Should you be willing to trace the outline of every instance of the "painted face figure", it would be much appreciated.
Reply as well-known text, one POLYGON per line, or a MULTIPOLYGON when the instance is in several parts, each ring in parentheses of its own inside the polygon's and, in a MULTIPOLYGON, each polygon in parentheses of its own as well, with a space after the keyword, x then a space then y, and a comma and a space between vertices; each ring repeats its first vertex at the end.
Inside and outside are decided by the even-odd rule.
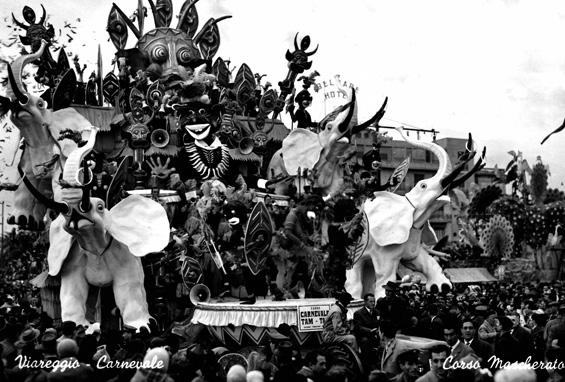
POLYGON ((192 102, 184 105, 180 111, 179 109, 179 122, 181 127, 186 130, 193 139, 198 140, 204 140, 209 136, 211 129, 210 118, 211 120, 210 106, 200 102, 192 102))

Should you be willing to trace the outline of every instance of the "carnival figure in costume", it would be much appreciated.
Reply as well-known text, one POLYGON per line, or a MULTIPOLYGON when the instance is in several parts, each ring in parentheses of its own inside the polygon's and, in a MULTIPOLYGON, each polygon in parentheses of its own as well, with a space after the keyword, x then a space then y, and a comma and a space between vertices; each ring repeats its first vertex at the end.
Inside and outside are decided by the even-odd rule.
MULTIPOLYGON (((181 103, 176 105, 179 125, 185 134, 183 141, 184 150, 180 156, 180 162, 177 167, 182 180, 193 179, 204 181, 212 179, 217 179, 227 184, 233 184, 238 174, 232 169, 230 155, 228 147, 220 142, 214 133, 217 131, 220 117, 218 104, 212 102, 212 98, 209 94, 211 90, 210 85, 196 75, 193 81, 183 86, 181 93, 181 103)), ((213 76, 205 75, 206 79, 213 79, 213 76)))

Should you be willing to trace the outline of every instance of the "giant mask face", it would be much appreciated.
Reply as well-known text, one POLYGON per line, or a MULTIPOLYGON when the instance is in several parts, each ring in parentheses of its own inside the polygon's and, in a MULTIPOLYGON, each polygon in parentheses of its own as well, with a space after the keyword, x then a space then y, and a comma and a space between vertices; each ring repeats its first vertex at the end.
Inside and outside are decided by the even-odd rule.
POLYGON ((148 59, 150 63, 146 70, 147 74, 151 80, 160 78, 166 81, 181 80, 187 80, 193 69, 203 63, 201 55, 199 51, 191 39, 182 31, 177 29, 163 28, 159 28, 150 31, 141 37, 138 42, 137 47, 148 59))

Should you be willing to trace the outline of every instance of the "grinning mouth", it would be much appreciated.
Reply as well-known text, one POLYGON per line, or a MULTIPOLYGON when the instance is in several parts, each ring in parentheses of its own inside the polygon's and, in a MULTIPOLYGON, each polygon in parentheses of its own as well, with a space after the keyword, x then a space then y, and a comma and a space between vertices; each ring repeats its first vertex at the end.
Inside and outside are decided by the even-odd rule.
POLYGON ((185 128, 194 139, 200 140, 205 138, 208 136, 210 128, 210 124, 195 124, 193 125, 185 125, 185 128))
POLYGON ((228 220, 228 223, 232 226, 239 224, 240 220, 240 219, 236 217, 233 217, 228 220))

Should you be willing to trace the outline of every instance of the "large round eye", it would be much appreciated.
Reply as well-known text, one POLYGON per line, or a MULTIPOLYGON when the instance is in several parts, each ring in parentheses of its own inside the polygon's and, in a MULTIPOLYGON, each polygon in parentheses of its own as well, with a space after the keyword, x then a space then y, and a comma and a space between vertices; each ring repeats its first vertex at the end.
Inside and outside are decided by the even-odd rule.
POLYGON ((47 107, 47 103, 45 101, 41 100, 40 99, 37 103, 37 107, 40 109, 46 109, 47 107))
POLYGON ((426 189, 427 188, 427 184, 425 183, 421 183, 420 186, 421 189, 426 189))
POLYGON ((151 57, 154 61, 159 62, 164 62, 167 60, 168 54, 168 50, 166 46, 164 45, 156 45, 151 52, 151 57))
POLYGON ((189 49, 185 47, 186 48, 182 48, 177 51, 177 58, 179 63, 185 65, 186 65, 191 61, 192 57, 192 55, 189 49))
POLYGON ((98 203, 96 207, 97 211, 99 212, 103 212, 104 210, 104 205, 102 203, 98 203))

